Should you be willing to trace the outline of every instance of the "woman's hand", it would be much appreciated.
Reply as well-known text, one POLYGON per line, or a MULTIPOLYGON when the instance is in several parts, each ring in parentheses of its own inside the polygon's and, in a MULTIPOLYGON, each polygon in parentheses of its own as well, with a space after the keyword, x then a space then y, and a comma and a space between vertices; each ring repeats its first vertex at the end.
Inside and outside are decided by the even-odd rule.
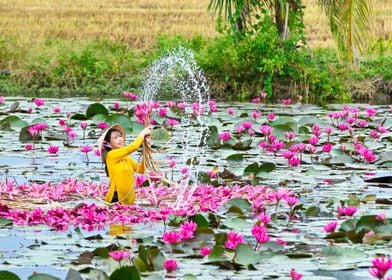
POLYGON ((147 126, 149 127, 145 127, 139 134, 140 137, 141 135, 144 139, 147 135, 151 135, 152 128, 154 127, 150 126, 147 126))

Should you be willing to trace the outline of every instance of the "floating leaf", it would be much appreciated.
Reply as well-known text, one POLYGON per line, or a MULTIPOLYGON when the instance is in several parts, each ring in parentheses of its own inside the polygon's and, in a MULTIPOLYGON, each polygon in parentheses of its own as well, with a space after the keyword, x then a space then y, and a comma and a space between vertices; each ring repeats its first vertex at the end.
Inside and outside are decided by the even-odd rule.
POLYGON ((35 274, 28 277, 28 280, 60 280, 60 278, 50 275, 46 274, 38 273, 39 274, 35 274))
POLYGON ((230 200, 223 205, 224 209, 227 210, 231 208, 229 207, 235 206, 239 208, 244 211, 250 212, 252 210, 250 202, 246 199, 242 198, 234 198, 230 200))
POLYGON ((15 130, 19 129, 28 125, 29 124, 25 121, 16 116, 8 116, 6 117, 0 121, 0 129, 7 130, 15 130))
POLYGON ((73 114, 70 118, 70 119, 81 120, 87 120, 88 118, 87 119, 86 115, 78 113, 73 114))
POLYGON ((12 221, 5 218, 0 218, 0 227, 12 225, 13 223, 12 221))
POLYGON ((236 253, 236 257, 235 261, 239 264, 241 264, 245 266, 247 266, 251 264, 256 264, 260 262, 261 258, 260 254, 256 253, 249 245, 241 244, 237 246, 236 253))
POLYGON ((276 165, 274 163, 268 162, 266 162, 260 165, 258 163, 254 163, 250 165, 247 166, 244 170, 244 174, 252 174, 256 175, 260 173, 265 172, 267 173, 272 171, 276 169, 276 165))
POLYGON ((320 210, 321 209, 317 206, 311 206, 306 210, 305 215, 308 217, 313 217, 311 216, 315 217, 319 216, 320 210))
POLYGON ((190 217, 189 219, 190 219, 196 223, 198 227, 208 227, 209 225, 207 218, 202 214, 197 214, 195 215, 190 217))
POLYGON ((115 124, 119 124, 125 128, 126 133, 132 133, 133 131, 133 123, 134 123, 128 116, 121 114, 112 114, 107 118, 107 122, 111 125, 115 124))
POLYGON ((65 280, 83 280, 83 279, 80 273, 77 271, 71 268, 72 269, 69 269, 66 277, 65 280))
POLYGON ((89 105, 87 109, 85 114, 87 118, 90 118, 98 114, 107 115, 109 115, 109 112, 105 106, 99 103, 94 103, 90 105, 89 105))
POLYGON ((244 155, 242 154, 233 154, 226 157, 227 162, 228 161, 232 161, 239 162, 243 161, 244 157, 244 155))
POLYGON ((111 274, 109 279, 112 280, 130 280, 130 279, 134 280, 138 280, 140 279, 140 275, 138 271, 135 266, 124 266, 118 269, 117 269, 111 274))
POLYGON ((134 264, 141 272, 146 271, 154 271, 163 270, 163 263, 165 259, 165 258, 162 252, 156 247, 148 247, 143 245, 139 245, 139 253, 136 259, 138 259, 134 264))
POLYGON ((327 259, 327 261, 331 264, 353 263, 359 262, 367 259, 367 254, 363 251, 358 249, 347 247, 329 246, 323 249, 323 254, 327 259))
POLYGON ((7 271, 0 271, 0 280, 20 280, 20 278, 15 274, 11 272, 7 271))
POLYGON ((223 248, 219 246, 215 246, 212 250, 210 254, 208 256, 208 260, 211 262, 216 262, 223 261, 227 260, 227 258, 224 254, 224 252, 223 248))
POLYGON ((379 156, 379 160, 375 162, 380 165, 383 164, 387 162, 392 162, 392 151, 384 151, 386 152, 382 152, 379 156))
POLYGON ((236 142, 232 147, 233 150, 238 150, 243 151, 251 149, 251 145, 253 140, 252 139, 248 139, 240 142, 236 142))
POLYGON ((169 141, 170 137, 170 135, 166 128, 162 127, 161 128, 155 129, 152 130, 152 139, 160 141, 165 141, 165 142, 169 141))

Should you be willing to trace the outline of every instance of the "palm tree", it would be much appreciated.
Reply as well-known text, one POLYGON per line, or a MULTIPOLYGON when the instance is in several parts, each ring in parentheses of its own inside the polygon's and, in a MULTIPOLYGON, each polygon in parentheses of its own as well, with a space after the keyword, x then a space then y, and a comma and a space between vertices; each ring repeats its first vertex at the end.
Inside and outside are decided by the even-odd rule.
MULTIPOLYGON (((364 48, 370 33, 370 25, 369 20, 371 16, 371 0, 318 0, 319 4, 327 15, 331 31, 338 46, 340 57, 345 61, 352 65, 358 65, 359 54, 364 48)), ((287 38, 289 10, 296 12, 301 6, 301 0, 211 0, 208 7, 209 10, 221 16, 224 11, 225 19, 230 22, 232 29, 240 33, 249 28, 253 14, 264 8, 269 10, 275 17, 275 24, 283 39, 287 38)))
POLYGON ((220 17, 224 12, 224 17, 230 24, 233 31, 237 33, 241 33, 247 29, 250 23, 251 17, 251 13, 261 8, 262 1, 252 0, 211 0, 208 7, 208 10, 218 14, 220 17))
POLYGON ((370 0, 318 0, 319 4, 325 12, 328 19, 330 28, 335 40, 337 43, 339 52, 342 59, 352 65, 358 66, 359 55, 364 49, 369 38, 370 30, 371 30, 369 21, 372 13, 372 4, 370 0))
POLYGON ((263 9, 269 10, 274 15, 276 27, 280 33, 285 38, 284 34, 288 33, 288 14, 289 10, 296 11, 300 8, 300 0, 211 0, 208 7, 208 10, 218 14, 221 17, 224 12, 224 18, 231 24, 231 29, 235 32, 240 33, 251 28, 252 19, 256 13, 261 11, 263 9))

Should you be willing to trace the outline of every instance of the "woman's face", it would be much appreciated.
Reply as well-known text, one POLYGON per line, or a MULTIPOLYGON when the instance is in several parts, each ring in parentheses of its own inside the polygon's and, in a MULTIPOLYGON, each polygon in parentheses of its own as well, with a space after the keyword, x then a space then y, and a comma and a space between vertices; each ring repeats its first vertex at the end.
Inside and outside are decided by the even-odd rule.
POLYGON ((122 135, 119 131, 113 131, 110 136, 110 141, 109 143, 111 148, 114 149, 124 147, 125 144, 124 139, 122 135))

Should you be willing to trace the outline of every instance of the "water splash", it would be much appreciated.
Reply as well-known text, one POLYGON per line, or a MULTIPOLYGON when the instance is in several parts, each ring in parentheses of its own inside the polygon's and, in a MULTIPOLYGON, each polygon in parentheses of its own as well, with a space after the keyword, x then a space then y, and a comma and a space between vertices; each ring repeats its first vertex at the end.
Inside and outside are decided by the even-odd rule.
POLYGON ((142 94, 144 102, 149 102, 157 100, 173 100, 186 103, 185 111, 185 115, 181 120, 181 129, 176 130, 176 138, 180 139, 181 144, 183 151, 183 165, 187 164, 189 171, 188 175, 180 174, 177 180, 179 193, 174 207, 178 208, 187 198, 191 196, 197 187, 199 172, 204 163, 203 149, 205 136, 208 130, 206 119, 209 113, 209 89, 208 82, 204 75, 203 71, 198 66, 192 51, 183 47, 179 47, 161 58, 152 63, 147 72, 147 78, 143 84, 142 94), (198 163, 195 164, 196 157, 198 163))

